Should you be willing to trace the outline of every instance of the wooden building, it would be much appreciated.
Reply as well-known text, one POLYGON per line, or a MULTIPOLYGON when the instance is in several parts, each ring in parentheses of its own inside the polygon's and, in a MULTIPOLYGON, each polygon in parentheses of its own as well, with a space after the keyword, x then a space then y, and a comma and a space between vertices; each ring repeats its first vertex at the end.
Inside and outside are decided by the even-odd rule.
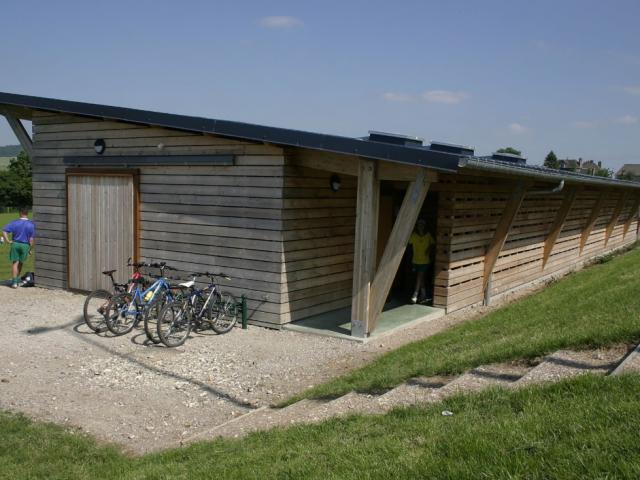
POLYGON ((34 216, 38 229, 36 268, 39 286, 87 291, 105 284, 101 270, 116 267, 124 279, 127 257, 176 264, 184 271, 223 270, 232 277, 227 289, 248 296, 251 323, 277 328, 287 323, 351 306, 352 335, 366 337, 372 330, 391 292, 403 290, 404 251, 418 216, 425 216, 437 241, 435 256, 434 305, 452 312, 550 275, 574 270, 592 258, 637 240, 640 184, 528 166, 517 156, 478 157, 467 147, 436 143, 426 146, 418 139, 371 132, 368 138, 356 139, 247 124, 11 94, 0 93, 0 109, 33 161, 34 216), (33 135, 28 135, 19 119, 32 120, 33 135))

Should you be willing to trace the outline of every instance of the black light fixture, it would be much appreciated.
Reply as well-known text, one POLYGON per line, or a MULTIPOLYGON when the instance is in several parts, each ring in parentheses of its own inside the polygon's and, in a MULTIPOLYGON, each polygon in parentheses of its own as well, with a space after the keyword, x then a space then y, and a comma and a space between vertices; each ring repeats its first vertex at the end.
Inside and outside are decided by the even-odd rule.
POLYGON ((94 149, 96 153, 100 155, 103 154, 106 148, 106 144, 104 140, 102 139, 97 139, 94 144, 94 149))
POLYGON ((341 185, 341 181, 340 177, 336 174, 333 174, 330 179, 330 187, 333 192, 337 192, 340 189, 341 185))

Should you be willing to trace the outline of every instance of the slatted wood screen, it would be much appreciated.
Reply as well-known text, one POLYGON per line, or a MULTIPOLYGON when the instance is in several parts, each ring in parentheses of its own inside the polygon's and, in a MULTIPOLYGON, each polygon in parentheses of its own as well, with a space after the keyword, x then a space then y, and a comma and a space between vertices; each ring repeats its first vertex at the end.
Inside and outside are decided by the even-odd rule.
MULTIPOLYGON (((576 268, 589 259, 632 242, 636 240, 638 193, 625 195, 622 189, 605 189, 605 198, 597 212, 593 226, 585 237, 584 249, 580 252, 581 237, 603 191, 601 187, 583 187, 577 194, 551 250, 548 262, 543 266, 543 255, 545 243, 567 191, 554 194, 526 196, 520 207, 493 269, 491 295, 497 295, 551 274, 576 268), (611 225, 611 235, 605 246, 605 235, 608 225, 611 225), (617 205, 621 206, 619 214, 614 217, 617 205), (625 236, 625 226, 628 222, 629 226, 625 236)), ((510 195, 516 187, 515 182, 504 179, 458 175, 454 176, 442 175, 440 183, 433 186, 440 194, 434 303, 450 312, 483 301, 484 260, 487 246, 493 237, 510 195)), ((530 184, 532 190, 549 190, 550 184, 530 184)))
POLYGON ((97 175, 69 174, 67 182, 69 269, 69 288, 88 291, 98 288, 111 289, 110 280, 100 272, 117 268, 115 279, 123 283, 128 276, 127 261, 129 257, 134 257, 135 232, 134 223, 135 200, 134 195, 134 175, 97 175))

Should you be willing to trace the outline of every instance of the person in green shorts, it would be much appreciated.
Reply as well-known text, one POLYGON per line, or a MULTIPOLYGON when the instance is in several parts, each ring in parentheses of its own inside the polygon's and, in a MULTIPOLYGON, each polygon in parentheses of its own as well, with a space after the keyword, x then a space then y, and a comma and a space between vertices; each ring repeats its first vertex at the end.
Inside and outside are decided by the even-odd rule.
POLYGON ((19 219, 13 221, 3 227, 2 232, 3 239, 10 245, 9 259, 12 264, 12 271, 11 288, 17 288, 20 280, 20 274, 24 263, 32 251, 34 245, 35 231, 35 224, 28 219, 28 209, 21 209, 19 219), (11 239, 8 237, 11 233, 11 239))

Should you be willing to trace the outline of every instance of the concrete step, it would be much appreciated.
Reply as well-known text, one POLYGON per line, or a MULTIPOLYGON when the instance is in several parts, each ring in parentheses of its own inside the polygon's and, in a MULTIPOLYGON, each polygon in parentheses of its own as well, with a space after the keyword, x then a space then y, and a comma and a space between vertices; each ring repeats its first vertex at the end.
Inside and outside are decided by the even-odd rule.
POLYGON ((492 364, 475 368, 456 378, 440 389, 439 393, 441 398, 444 398, 458 393, 475 392, 483 390, 490 387, 497 386, 509 387, 517 381, 531 369, 523 366, 508 364, 492 364))
POLYGON ((515 383, 515 388, 536 383, 553 382, 587 373, 606 375, 615 368, 626 354, 626 348, 622 346, 617 346, 609 349, 605 349, 582 351, 561 350, 545 357, 543 361, 515 383))
POLYGON ((640 372, 640 344, 638 344, 635 349, 628 353, 628 354, 618 366, 611 373, 611 375, 618 375, 633 372, 640 372))
POLYGON ((378 397, 378 403, 386 410, 399 407, 430 403, 434 403, 440 400, 439 390, 451 380, 451 377, 420 377, 411 379, 378 397))
POLYGON ((267 407, 243 416, 218 427, 210 432, 212 437, 219 437, 232 438, 241 437, 255 431, 266 430, 280 426, 286 426, 295 423, 299 417, 321 405, 327 402, 305 399, 283 408, 277 408, 267 407))
POLYGON ((327 403, 318 406, 299 418, 299 421, 303 423, 313 423, 325 420, 334 417, 338 417, 353 414, 379 414, 384 413, 385 409, 378 403, 378 396, 365 394, 360 394, 355 392, 351 392, 342 396, 327 403))
POLYGON ((209 440, 217 436, 227 436, 223 434, 228 431, 233 431, 234 427, 238 429, 238 431, 249 430, 246 425, 252 421, 251 419, 257 419, 266 414, 272 408, 264 406, 229 420, 206 431, 200 432, 193 436, 183 440, 184 444, 205 440, 209 440))

